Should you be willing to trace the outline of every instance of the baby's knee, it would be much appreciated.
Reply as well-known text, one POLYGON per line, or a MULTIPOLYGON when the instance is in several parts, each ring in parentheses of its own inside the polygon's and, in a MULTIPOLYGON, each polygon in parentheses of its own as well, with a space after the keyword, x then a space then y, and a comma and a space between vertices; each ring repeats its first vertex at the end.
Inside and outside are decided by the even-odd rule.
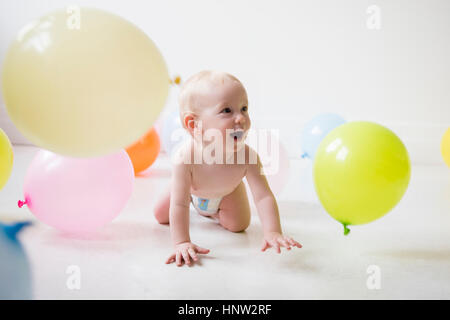
POLYGON ((167 215, 160 214, 162 213, 155 210, 154 215, 155 219, 157 220, 159 224, 169 224, 169 220, 167 215))
POLYGON ((168 208, 165 207, 167 206, 157 206, 154 211, 154 216, 158 223, 163 224, 169 224, 169 215, 168 208))
POLYGON ((247 227, 235 227, 237 228, 229 227, 225 228, 229 231, 233 232, 234 233, 238 233, 243 232, 247 229, 248 225, 247 227))

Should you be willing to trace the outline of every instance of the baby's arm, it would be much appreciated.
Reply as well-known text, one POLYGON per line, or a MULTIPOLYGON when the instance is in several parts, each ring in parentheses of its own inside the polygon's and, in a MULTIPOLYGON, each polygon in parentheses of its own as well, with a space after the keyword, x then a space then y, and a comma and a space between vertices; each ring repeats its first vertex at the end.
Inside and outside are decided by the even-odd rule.
MULTIPOLYGON (((280 246, 284 246, 289 250, 291 245, 301 248, 301 244, 289 237, 283 236, 282 233, 278 208, 275 198, 269 186, 266 178, 262 170, 262 166, 259 158, 256 154, 257 164, 248 164, 246 177, 252 193, 263 228, 264 238, 262 248, 262 252, 271 247, 275 248, 278 253, 280 253, 280 246)), ((249 152, 256 152, 250 148, 249 148, 249 152)), ((256 157, 249 157, 254 159, 256 157)))
POLYGON ((189 265, 191 262, 191 257, 194 261, 198 260, 197 253, 208 253, 210 250, 199 247, 191 242, 189 232, 189 209, 190 199, 191 177, 191 168, 189 164, 180 163, 174 165, 171 190, 169 216, 169 220, 171 236, 175 252, 167 259, 166 263, 176 262, 179 267, 184 262, 189 265))
POLYGON ((190 164, 179 163, 174 165, 171 184, 171 191, 169 215, 169 221, 172 241, 175 245, 186 242, 190 242, 189 227, 189 213, 190 193, 191 181, 190 164))

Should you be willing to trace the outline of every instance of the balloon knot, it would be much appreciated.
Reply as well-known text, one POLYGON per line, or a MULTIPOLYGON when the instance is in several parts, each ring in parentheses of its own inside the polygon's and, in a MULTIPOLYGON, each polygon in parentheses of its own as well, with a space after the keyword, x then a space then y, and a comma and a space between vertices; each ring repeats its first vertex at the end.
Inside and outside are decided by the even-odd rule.
POLYGON ((350 230, 347 226, 347 224, 343 224, 344 228, 344 235, 348 235, 350 232, 350 230))
POLYGON ((169 83, 171 84, 180 85, 181 81, 181 77, 180 76, 176 76, 172 79, 169 79, 169 83))
POLYGON ((27 202, 26 200, 24 201, 19 200, 18 203, 18 207, 20 208, 24 207, 22 206, 28 203, 27 202))
POLYGON ((309 156, 308 155, 306 152, 302 154, 301 157, 303 159, 309 156))

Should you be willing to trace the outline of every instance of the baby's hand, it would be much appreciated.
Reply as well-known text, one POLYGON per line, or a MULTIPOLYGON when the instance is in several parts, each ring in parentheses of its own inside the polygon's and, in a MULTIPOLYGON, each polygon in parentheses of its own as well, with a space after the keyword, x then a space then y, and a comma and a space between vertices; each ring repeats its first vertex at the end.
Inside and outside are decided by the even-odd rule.
POLYGON ((290 250, 292 246, 300 248, 302 247, 302 245, 293 239, 289 237, 283 235, 277 232, 270 232, 266 234, 265 233, 261 251, 265 251, 268 248, 272 247, 276 249, 277 253, 281 253, 280 246, 287 248, 287 250, 290 250))
POLYGON ((187 265, 191 264, 190 258, 197 262, 198 258, 197 253, 201 254, 205 254, 209 253, 209 249, 202 248, 192 243, 188 242, 184 242, 176 245, 175 247, 175 251, 166 261, 166 265, 171 263, 176 262, 177 266, 182 266, 184 260, 187 265))

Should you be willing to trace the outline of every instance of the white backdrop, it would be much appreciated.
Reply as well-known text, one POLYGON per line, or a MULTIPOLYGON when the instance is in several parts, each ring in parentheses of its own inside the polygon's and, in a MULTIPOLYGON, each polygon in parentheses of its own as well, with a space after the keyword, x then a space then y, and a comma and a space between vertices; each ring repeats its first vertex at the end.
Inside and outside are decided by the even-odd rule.
MULTIPOLYGON (((223 70, 236 75, 245 85, 249 93, 250 111, 254 127, 277 128, 292 157, 298 157, 301 153, 298 136, 304 123, 315 115, 325 112, 338 113, 348 120, 366 120, 378 122, 392 129, 405 142, 414 163, 443 164, 439 149, 441 138, 446 128, 450 126, 450 0, 340 0, 282 0, 278 1, 260 0, 178 0, 152 1, 130 0, 124 1, 0 0, 0 62, 4 57, 9 43, 24 24, 54 9, 74 5, 97 7, 120 15, 143 29, 156 43, 165 58, 171 75, 180 75, 184 79, 203 69, 223 70), (371 29, 366 25, 373 18, 373 12, 367 9, 374 4, 380 11, 380 29, 371 29)), ((27 143, 8 118, 3 101, 0 95, 0 125, 15 144, 27 143)), ((172 98, 169 108, 176 107, 172 98)))

